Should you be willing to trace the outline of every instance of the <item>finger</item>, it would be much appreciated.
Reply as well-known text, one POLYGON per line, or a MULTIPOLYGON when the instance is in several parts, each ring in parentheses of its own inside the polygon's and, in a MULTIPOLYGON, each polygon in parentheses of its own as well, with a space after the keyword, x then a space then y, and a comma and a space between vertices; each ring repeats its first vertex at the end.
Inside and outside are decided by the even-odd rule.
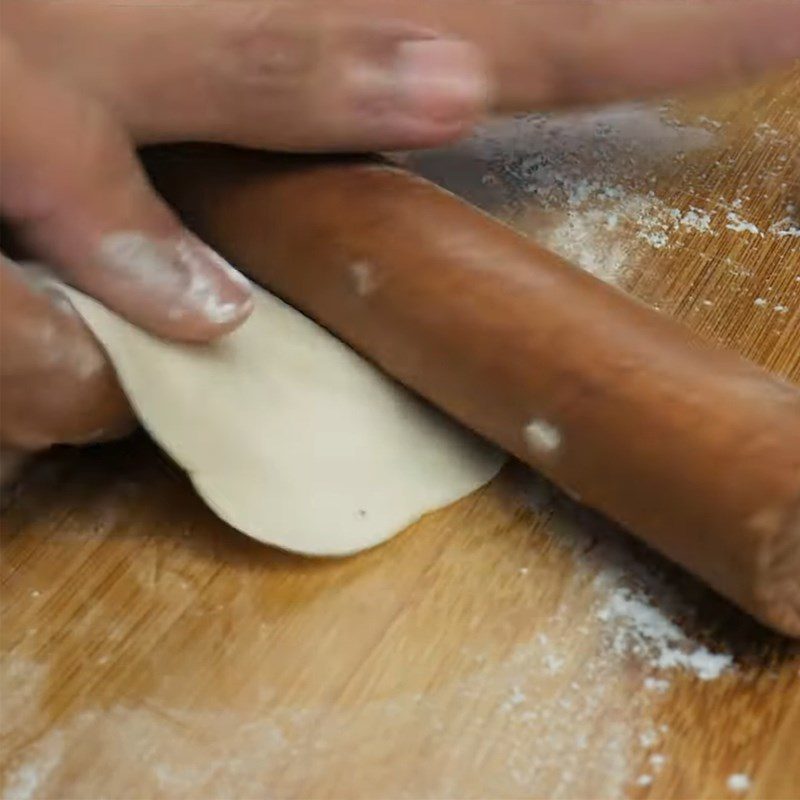
MULTIPOLYGON (((45 34, 28 43, 45 59, 58 57, 77 80, 93 87, 147 140, 201 138, 288 149, 380 148, 432 144, 463 134, 479 112, 488 81, 478 55, 464 42, 472 42, 487 61, 495 109, 513 111, 641 96, 710 82, 740 79, 800 56, 800 4, 791 0, 697 0, 691 3, 668 0, 534 0, 458 0, 343 0, 337 4, 309 2, 299 4, 236 2, 197 6, 65 4, 49 2, 23 4, 61 34, 58 48, 43 45, 54 37, 45 34), (422 65, 405 95, 401 54, 410 49, 422 65), (449 124, 430 124, 436 113, 450 117, 449 124), (105 41, 105 50, 97 51, 97 40, 105 41)), ((33 38, 38 26, 13 24, 15 32, 24 26, 33 38)))
POLYGON ((132 413, 111 366, 93 336, 65 300, 57 301, 48 293, 34 288, 24 278, 21 268, 0 255, 0 396, 3 400, 0 418, 0 441, 5 449, 22 452, 40 450, 56 443, 78 444, 110 438, 127 432, 134 426, 132 413))
POLYGON ((432 0, 423 10, 423 17, 479 44, 491 57, 499 90, 498 108, 506 112, 636 98, 713 84, 743 81, 772 68, 787 66, 800 56, 800 4, 794 0, 695 0, 691 3, 672 0, 540 0, 528 3, 511 0, 493 4, 497 25, 487 26, 475 4, 432 0))
POLYGON ((12 45, 0 44, 0 210, 33 255, 53 266, 71 282, 140 326, 165 337, 186 340, 206 340, 236 327, 249 312, 252 303, 248 285, 224 260, 185 230, 148 183, 126 136, 97 105, 53 81, 44 73, 26 63, 12 45))
POLYGON ((125 120, 139 141, 201 139, 287 150, 389 149, 438 144, 467 133, 486 111, 490 89, 485 61, 477 47, 393 13, 383 15, 374 8, 350 10, 328 3, 234 2, 171 6, 167 5, 71 3, 67 10, 56 3, 22 4, 22 16, 12 28, 42 59, 69 65, 73 79, 91 88, 125 120), (42 41, 58 37, 62 43, 56 52, 43 52, 42 41), (34 14, 40 23, 30 24, 34 14))

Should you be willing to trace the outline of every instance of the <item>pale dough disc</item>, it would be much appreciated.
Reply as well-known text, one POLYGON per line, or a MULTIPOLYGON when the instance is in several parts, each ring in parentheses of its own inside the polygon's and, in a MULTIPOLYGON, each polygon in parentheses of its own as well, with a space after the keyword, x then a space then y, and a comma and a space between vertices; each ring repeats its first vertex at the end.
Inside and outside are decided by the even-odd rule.
POLYGON ((255 310, 242 328, 210 346, 169 343, 149 335, 73 289, 67 289, 72 302, 108 352, 139 419, 155 439, 188 474, 201 497, 227 524, 259 540, 296 552, 319 555, 344 555, 374 546, 392 537, 425 513, 448 504, 480 487, 497 473, 505 456, 403 389, 320 326, 269 293, 255 286, 255 310))

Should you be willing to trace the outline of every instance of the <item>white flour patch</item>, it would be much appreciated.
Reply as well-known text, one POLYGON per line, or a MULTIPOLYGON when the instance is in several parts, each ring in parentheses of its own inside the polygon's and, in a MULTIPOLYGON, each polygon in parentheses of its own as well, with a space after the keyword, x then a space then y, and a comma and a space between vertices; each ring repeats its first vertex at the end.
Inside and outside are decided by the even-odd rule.
MULTIPOLYGON (((8 760, 2 779, 2 800, 32 800, 43 795, 41 789, 61 760, 63 745, 60 735, 52 735, 32 742, 20 756, 13 756, 8 760)), ((17 721, 29 714, 32 708, 38 707, 41 694, 44 688, 47 670, 41 665, 29 659, 4 657, 0 663, 0 673, 2 677, 2 712, 0 716, 0 736, 7 741, 15 734, 17 721)))
POLYGON ((537 456, 549 456, 559 449, 562 443, 562 437, 558 428, 545 420, 541 419, 535 419, 527 424, 523 432, 523 437, 529 449, 537 456))
POLYGON ((565 664, 565 658, 554 652, 547 652, 542 659, 544 666, 549 675, 555 674, 561 671, 565 664))
POLYGON ((666 758, 663 754, 655 753, 650 756, 648 760, 650 764, 656 772, 660 771, 666 762, 666 758))
POLYGON ((537 237, 541 243, 567 260, 596 275, 610 282, 615 282, 622 273, 628 264, 631 253, 631 243, 612 237, 606 236, 603 232, 608 222, 608 215, 603 211, 588 209, 584 211, 568 211, 557 225, 550 229, 546 229, 537 237))
POLYGON ((3 690, 0 700, 0 737, 5 738, 10 736, 15 728, 16 720, 23 716, 30 707, 37 705, 39 697, 44 686, 47 672, 46 668, 34 661, 24 658, 11 658, 3 657, 0 663, 0 674, 3 690))
POLYGON ((373 273, 374 269, 372 265, 366 261, 359 261, 351 264, 349 270, 354 289, 357 295, 361 297, 369 295, 376 287, 377 283, 373 273))
POLYGON ((737 773, 729 776, 727 780, 727 786, 729 790, 738 793, 743 793, 749 790, 752 784, 748 775, 741 773, 737 773))
POLYGON ((744 219, 737 213, 733 211, 729 211, 726 218, 727 220, 726 228, 735 232, 745 232, 759 236, 763 236, 763 234, 759 228, 753 223, 744 219))
POLYGON ((3 800, 31 800, 44 796, 40 788, 45 786, 50 776, 61 762, 64 750, 63 736, 57 731, 48 735, 28 748, 25 754, 25 760, 17 766, 12 763, 6 774, 3 789, 3 800))
POLYGON ((692 641, 656 607, 646 598, 623 587, 614 590, 606 603, 598 613, 598 617, 613 629, 612 645, 617 652, 633 654, 645 660, 655 669, 664 670, 679 668, 693 672, 702 680, 714 680, 733 665, 733 657, 727 653, 713 653, 704 646, 692 641))
POLYGON ((711 213, 696 208, 692 208, 682 216, 679 223, 688 229, 697 231, 701 233, 711 233, 711 221, 712 217, 711 213))
POLYGON ((649 677, 645 679, 644 684, 645 688, 650 691, 662 693, 668 691, 671 685, 669 680, 668 680, 649 677))
POLYGON ((795 219, 788 216, 771 225, 768 231, 773 235, 779 238, 789 237, 796 238, 800 238, 800 226, 795 219))
POLYGON ((653 747, 658 744, 661 738, 660 733, 656 728, 648 728, 639 735, 639 742, 643 748, 648 749, 653 747))

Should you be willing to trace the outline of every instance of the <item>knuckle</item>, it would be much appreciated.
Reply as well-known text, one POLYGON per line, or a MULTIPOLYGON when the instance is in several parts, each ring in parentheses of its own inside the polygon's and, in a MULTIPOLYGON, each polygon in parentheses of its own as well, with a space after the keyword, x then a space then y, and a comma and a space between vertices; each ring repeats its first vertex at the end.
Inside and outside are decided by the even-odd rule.
POLYGON ((228 55, 236 81, 247 86, 270 90, 290 89, 314 71, 319 62, 323 36, 320 25, 310 25, 311 15, 304 21, 302 16, 294 13, 290 9, 254 8, 241 15, 228 38, 227 45, 228 55))
POLYGON ((38 340, 34 343, 23 341, 5 345, 24 348, 29 354, 24 364, 2 375, 4 415, 0 437, 5 443, 36 449, 62 443, 79 443, 96 439, 118 422, 121 407, 114 393, 116 384, 110 367, 97 347, 78 336, 68 336, 61 325, 41 325, 37 327, 38 340))
POLYGON ((127 157, 132 151, 132 146, 123 129, 117 125, 101 106, 88 99, 82 103, 83 98, 75 98, 79 101, 74 104, 75 124, 74 130, 83 133, 79 141, 73 143, 74 150, 73 155, 88 176, 95 173, 106 174, 111 166, 120 169, 127 168, 129 161, 127 157))
POLYGON ((55 230, 69 218, 77 222, 80 218, 109 219, 123 213, 127 214, 145 183, 140 165, 135 154, 134 147, 125 130, 98 104, 89 99, 79 97, 72 108, 73 119, 69 129, 74 135, 73 140, 61 149, 58 163, 50 174, 53 206, 48 219, 39 222, 52 224, 55 230))

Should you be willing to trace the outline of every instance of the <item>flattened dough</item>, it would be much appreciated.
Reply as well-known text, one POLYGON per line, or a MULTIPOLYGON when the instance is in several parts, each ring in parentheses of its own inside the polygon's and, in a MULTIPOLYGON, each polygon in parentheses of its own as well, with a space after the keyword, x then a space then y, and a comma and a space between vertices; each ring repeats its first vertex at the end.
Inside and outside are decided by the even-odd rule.
POLYGON ((389 539, 425 513, 448 504, 480 487, 497 473, 505 456, 439 413, 387 377, 321 327, 268 292, 255 286, 255 311, 241 328, 214 344, 201 346, 169 343, 145 333, 75 290, 67 289, 72 302, 108 352, 140 420, 156 440, 189 475, 199 494, 217 515, 237 529, 261 541, 295 552, 328 556, 354 553, 389 539))

